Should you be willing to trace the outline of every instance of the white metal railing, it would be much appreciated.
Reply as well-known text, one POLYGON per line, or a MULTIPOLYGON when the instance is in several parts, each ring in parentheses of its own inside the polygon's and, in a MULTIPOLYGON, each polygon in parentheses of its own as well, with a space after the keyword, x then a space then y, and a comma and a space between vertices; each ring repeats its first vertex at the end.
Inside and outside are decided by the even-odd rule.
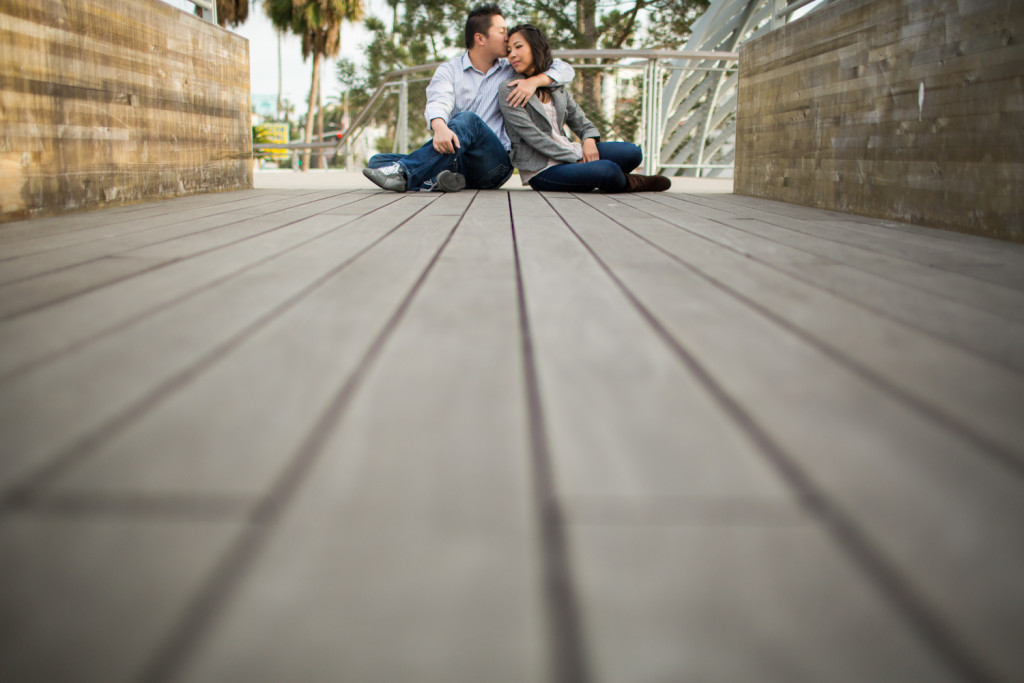
MULTIPOLYGON (((715 75, 719 84, 727 74, 734 78, 738 60, 737 52, 688 50, 554 50, 554 55, 572 63, 577 70, 596 69, 606 71, 628 70, 639 74, 641 78, 640 94, 641 108, 638 142, 645 151, 644 171, 650 174, 665 168, 692 169, 697 173, 707 170, 732 168, 732 163, 712 163, 710 154, 703 153, 715 131, 713 118, 705 115, 688 135, 701 138, 696 143, 701 151, 695 163, 663 163, 659 156, 665 136, 676 131, 666 131, 667 114, 663 109, 662 96, 668 76, 672 73, 715 75), (601 63, 585 63, 580 60, 601 60, 601 63)), ((309 149, 335 147, 335 154, 344 153, 348 158, 350 168, 354 146, 392 94, 397 96, 397 115, 393 151, 408 153, 410 147, 409 114, 409 85, 428 81, 440 62, 390 71, 347 130, 343 131, 336 142, 261 143, 253 146, 254 150, 271 149, 309 149)), ((685 107, 697 107, 721 90, 718 86, 700 100, 687 100, 681 104, 685 107)), ((676 124, 686 119, 689 112, 682 112, 681 116, 675 117, 676 124)))
POLYGON ((800 10, 807 8, 808 12, 819 9, 829 4, 832 0, 773 0, 774 7, 771 24, 772 29, 778 28, 794 18, 792 15, 800 10), (808 8, 811 4, 815 6, 808 8), (778 7, 781 3, 783 7, 778 7))
MULTIPOLYGON (((613 64, 573 64, 576 69, 630 69, 642 65, 643 70, 640 144, 644 151, 643 169, 645 173, 654 173, 668 168, 693 169, 700 174, 704 169, 723 168, 732 168, 732 164, 706 164, 702 156, 696 163, 683 164, 666 162, 661 159, 661 150, 667 131, 668 112, 664 111, 663 98, 667 77, 674 72, 702 74, 705 78, 713 73, 723 77, 727 72, 735 72, 739 53, 722 51, 680 50, 555 50, 554 54, 569 60, 578 59, 616 59, 621 60, 613 64), (644 60, 627 63, 621 61, 627 59, 644 60)), ((699 130, 701 151, 707 146, 712 129, 709 124, 711 119, 706 116, 704 125, 699 130)), ((683 118, 690 113, 684 111, 683 118)))
POLYGON ((215 24, 218 24, 217 17, 216 0, 188 0, 196 6, 196 10, 195 13, 202 18, 215 24))

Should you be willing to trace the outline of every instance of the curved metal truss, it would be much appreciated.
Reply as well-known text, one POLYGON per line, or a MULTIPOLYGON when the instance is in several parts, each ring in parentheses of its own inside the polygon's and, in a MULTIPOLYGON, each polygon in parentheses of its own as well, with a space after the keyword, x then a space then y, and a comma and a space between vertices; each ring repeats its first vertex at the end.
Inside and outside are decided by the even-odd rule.
MULTIPOLYGON (((657 166, 666 175, 731 176, 735 153, 735 137, 738 72, 736 68, 709 70, 724 64, 710 60, 698 63, 680 61, 670 63, 661 97, 661 120, 660 145, 657 166)), ((706 12, 694 22, 691 36, 683 49, 689 51, 734 52, 743 43, 784 23, 798 10, 815 3, 814 0, 713 0, 706 12)), ((815 8, 827 4, 828 0, 818 0, 815 8)))

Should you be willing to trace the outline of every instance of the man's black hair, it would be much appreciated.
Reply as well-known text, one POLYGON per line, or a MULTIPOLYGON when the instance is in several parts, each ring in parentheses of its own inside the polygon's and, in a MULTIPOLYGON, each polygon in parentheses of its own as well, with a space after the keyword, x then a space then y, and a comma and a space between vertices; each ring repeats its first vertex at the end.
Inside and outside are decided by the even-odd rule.
POLYGON ((492 3, 478 5, 471 10, 467 19, 465 30, 465 43, 467 50, 473 47, 475 34, 479 33, 487 36, 495 15, 504 16, 501 9, 497 4, 492 3))

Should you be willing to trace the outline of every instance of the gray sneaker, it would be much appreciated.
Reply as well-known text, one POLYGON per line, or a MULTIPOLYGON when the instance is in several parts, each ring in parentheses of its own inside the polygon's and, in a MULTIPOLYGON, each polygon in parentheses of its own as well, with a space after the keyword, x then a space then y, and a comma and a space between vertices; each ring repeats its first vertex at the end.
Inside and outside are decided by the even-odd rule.
POLYGON ((466 188, 466 180, 464 175, 460 173, 444 170, 437 174, 435 190, 445 192, 456 192, 466 188))
POLYGON ((362 172, 364 176, 383 189, 398 192, 405 192, 407 189, 407 179, 404 171, 398 163, 394 163, 380 168, 364 168, 362 172))

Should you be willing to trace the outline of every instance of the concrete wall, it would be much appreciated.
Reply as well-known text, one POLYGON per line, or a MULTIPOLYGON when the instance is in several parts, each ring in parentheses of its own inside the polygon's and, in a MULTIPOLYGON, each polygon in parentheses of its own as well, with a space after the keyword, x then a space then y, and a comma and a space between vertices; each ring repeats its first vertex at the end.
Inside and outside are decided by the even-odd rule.
POLYGON ((252 187, 248 41, 157 0, 0 0, 0 221, 151 198, 252 187))
POLYGON ((1024 242, 1024 3, 1019 0, 843 0, 740 47, 735 192, 743 194, 1024 242))

